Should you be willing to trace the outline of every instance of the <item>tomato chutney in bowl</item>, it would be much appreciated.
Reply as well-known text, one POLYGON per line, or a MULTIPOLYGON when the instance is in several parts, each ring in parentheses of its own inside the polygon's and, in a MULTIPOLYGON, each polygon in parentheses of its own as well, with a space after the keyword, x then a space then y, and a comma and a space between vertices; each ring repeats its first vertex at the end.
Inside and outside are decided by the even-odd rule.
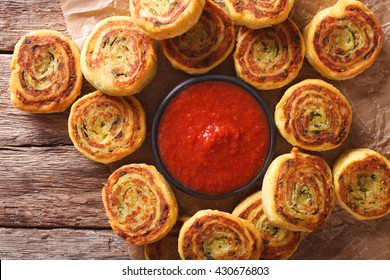
POLYGON ((152 129, 152 146, 158 167, 172 185, 187 193, 200 198, 211 199, 225 198, 241 192, 251 187, 264 173, 271 160, 275 141, 275 131, 273 118, 267 106, 255 89, 237 78, 219 75, 206 75, 187 80, 173 89, 162 102, 154 118, 152 129))

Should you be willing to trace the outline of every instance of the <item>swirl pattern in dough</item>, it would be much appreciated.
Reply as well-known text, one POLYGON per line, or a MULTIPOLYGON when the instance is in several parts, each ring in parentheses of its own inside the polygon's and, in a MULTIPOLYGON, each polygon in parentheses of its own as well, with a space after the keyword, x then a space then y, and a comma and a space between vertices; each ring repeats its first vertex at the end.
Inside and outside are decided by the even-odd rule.
POLYGON ((233 56, 237 75, 243 80, 260 90, 269 90, 279 88, 286 85, 296 78, 302 66, 305 52, 305 47, 303 37, 295 23, 288 18, 286 21, 271 27, 257 30, 253 30, 243 27, 238 31, 236 50, 233 56))
POLYGON ((102 190, 102 199, 111 227, 115 233, 129 244, 141 245, 156 242, 168 234, 177 221, 178 209, 175 197, 171 189, 163 177, 154 166, 143 164, 130 164, 121 167, 111 174, 102 190))
POLYGON ((141 0, 129 0, 130 8, 130 12, 136 25, 148 36, 155 39, 160 40, 171 38, 178 36, 189 30, 193 26, 195 25, 199 18, 205 5, 205 0, 161 0, 157 1, 141 0))
POLYGON ((180 231, 179 236, 179 253, 182 259, 191 260, 204 260, 208 259, 215 260, 240 260, 259 259, 262 251, 262 242, 260 233, 253 224, 247 221, 236 217, 228 213, 222 212, 215 210, 200 210, 193 216, 189 220, 185 222, 180 231))
POLYGON ((137 93, 149 84, 154 77, 157 71, 157 67, 156 42, 142 34, 135 25, 130 17, 122 16, 113 16, 105 19, 99 22, 93 29, 86 40, 81 53, 81 69, 86 79, 97 89, 109 95, 120 96, 131 95, 137 93))
POLYGON ((139 148, 144 141, 146 134, 146 126, 145 113, 140 103, 134 96, 124 97, 117 97, 106 95, 99 91, 96 91, 82 97, 73 104, 70 113, 68 123, 68 129, 70 137, 75 147, 83 154, 90 159, 105 164, 116 161, 130 154, 139 148))
POLYGON ((218 65, 223 62, 233 49, 235 41, 235 33, 234 24, 221 8, 215 4, 211 0, 207 0, 206 4, 201 16, 196 24, 187 32, 177 37, 161 41, 164 53, 173 66, 189 74, 202 74, 207 72, 218 65))
POLYGON ((80 55, 77 46, 67 37, 59 32, 51 30, 36 30, 25 35, 20 39, 16 45, 11 63, 11 67, 12 72, 10 80, 11 101, 15 108, 32 113, 46 113, 61 112, 67 109, 77 97, 80 93, 82 82, 82 74, 80 68, 80 55))
POLYGON ((389 160, 377 152, 366 148, 360 148, 346 151, 337 158, 333 168, 333 176, 336 195, 339 205, 343 208, 355 218, 359 220, 368 220, 377 219, 385 216, 390 213, 390 164, 389 160))
POLYGON ((303 233, 290 231, 276 226, 270 223, 264 212, 262 204, 262 194, 260 190, 247 198, 237 205, 232 214, 242 219, 245 219, 254 224, 261 233, 264 247, 261 256, 262 259, 288 259, 297 249, 303 237, 303 233))
POLYGON ((352 122, 352 108, 347 99, 335 87, 321 80, 309 79, 301 82, 289 88, 285 93, 277 105, 275 111, 275 122, 282 136, 291 144, 307 150, 316 151, 326 151, 337 147, 341 145, 347 136, 352 122))
POLYGON ((375 16, 364 4, 359 1, 351 0, 339 0, 335 5, 319 12, 306 27, 304 31, 304 36, 307 49, 306 56, 312 67, 322 75, 327 78, 335 80, 341 80, 351 78, 362 72, 373 64, 379 54, 382 45, 383 37, 382 30, 379 21, 375 16))
POLYGON ((310 232, 324 225, 331 214, 334 202, 334 191, 332 183, 332 174, 330 169, 326 162, 320 157, 306 154, 299 152, 298 148, 293 148, 292 153, 282 155, 276 158, 269 167, 265 175, 262 188, 263 209, 268 218, 271 223, 288 230, 295 231, 310 232))
POLYGON ((256 0, 258 1, 246 0, 239 1, 233 0, 224 0, 225 5, 229 13, 235 24, 245 26, 250 29, 258 29, 268 27, 282 22, 287 19, 289 13, 294 3, 294 0, 256 0))

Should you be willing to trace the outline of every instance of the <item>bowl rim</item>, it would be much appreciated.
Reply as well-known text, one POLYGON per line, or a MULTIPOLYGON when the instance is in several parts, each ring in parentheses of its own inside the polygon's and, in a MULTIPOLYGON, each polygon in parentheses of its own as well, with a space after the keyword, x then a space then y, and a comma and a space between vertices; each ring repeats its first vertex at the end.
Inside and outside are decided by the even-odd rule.
POLYGON ((209 74, 190 78, 180 83, 171 90, 162 101, 157 110, 153 119, 151 134, 151 141, 153 154, 159 170, 168 181, 172 185, 185 193, 198 198, 212 200, 228 198, 243 192, 253 187, 258 180, 264 175, 272 159, 275 147, 275 123, 271 112, 268 106, 259 94, 257 90, 242 80, 235 77, 224 75, 211 75, 209 74), (197 83, 205 82, 206 81, 225 81, 239 86, 248 92, 257 102, 263 110, 267 119, 270 136, 270 143, 266 159, 261 168, 249 182, 239 188, 227 193, 213 195, 195 191, 178 182, 170 173, 166 168, 159 153, 157 140, 159 123, 165 109, 172 99, 173 99, 185 89, 190 86, 197 83))

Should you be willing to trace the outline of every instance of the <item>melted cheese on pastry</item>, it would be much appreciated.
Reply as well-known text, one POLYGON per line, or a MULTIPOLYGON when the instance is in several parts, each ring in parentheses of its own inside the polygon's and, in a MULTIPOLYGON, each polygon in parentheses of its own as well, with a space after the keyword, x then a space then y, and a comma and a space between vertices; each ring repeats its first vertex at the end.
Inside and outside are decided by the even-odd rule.
POLYGON ((130 164, 121 167, 111 174, 102 190, 102 200, 111 226, 114 232, 129 244, 141 245, 158 241, 167 235, 176 223, 178 213, 178 209, 175 197, 167 182, 154 166, 143 164, 130 164))
POLYGON ((105 19, 99 22, 93 29, 86 40, 81 53, 81 69, 86 79, 97 89, 109 95, 120 96, 131 95, 139 92, 151 82, 157 71, 157 57, 155 49, 156 45, 155 41, 143 35, 138 29, 130 17, 122 16, 113 16, 105 19))
POLYGON ((390 164, 389 160, 380 154, 372 150, 365 148, 347 150, 337 158, 333 168, 333 177, 336 195, 339 205, 343 208, 355 218, 361 220, 369 220, 381 218, 390 213, 390 164))
POLYGON ((302 66, 305 52, 303 37, 295 23, 288 18, 286 21, 271 27, 257 30, 251 30, 245 27, 241 27, 237 36, 236 50, 234 54, 234 60, 237 76, 254 87, 261 90, 269 90, 282 87, 290 83, 298 74, 302 66))
POLYGON ((136 25, 149 37, 159 40, 172 38, 182 34, 190 29, 198 20, 205 5, 205 0, 158 0, 154 1, 144 0, 130 0, 130 12, 136 25))
POLYGON ((334 192, 332 182, 332 174, 330 169, 326 162, 320 157, 301 153, 297 148, 293 148, 292 153, 282 155, 276 158, 269 167, 264 177, 262 188, 263 209, 269 220, 273 224, 291 231, 297 231, 310 232, 324 225, 331 214, 334 202, 334 192))
POLYGON ((277 105, 275 111, 275 123, 281 134, 290 144, 307 150, 316 151, 326 151, 337 147, 341 145, 347 136, 352 122, 352 108, 347 99, 333 86, 321 80, 309 79, 301 82, 289 88, 285 93, 277 105))
POLYGON ((146 134, 146 126, 145 113, 139 101, 134 96, 124 97, 116 97, 106 95, 99 91, 95 91, 77 100, 72 106, 69 117, 68 124, 68 129, 70 137, 75 147, 83 154, 87 157, 95 161, 107 164, 118 160, 130 154, 139 148, 144 141, 146 134))
POLYGON ((235 41, 235 31, 233 23, 223 10, 216 5, 211 0, 207 0, 205 7, 199 20, 190 30, 185 33, 174 38, 161 41, 164 53, 172 65, 176 68, 180 69, 189 74, 202 74, 209 71, 224 61, 233 49, 235 41))
POLYGON ((359 1, 351 0, 339 0, 335 5, 318 13, 306 27, 304 31, 305 42, 307 47, 306 56, 309 62, 315 70, 325 77, 336 80, 341 80, 351 78, 362 72, 373 64, 379 54, 382 44, 383 36, 380 24, 378 20, 375 16, 364 4, 359 1))
POLYGON ((76 45, 67 37, 59 32, 50 30, 36 30, 25 35, 16 43, 11 65, 12 74, 10 79, 11 101, 15 108, 25 111, 35 113, 46 113, 61 112, 67 109, 77 97, 80 93, 82 82, 82 74, 80 68, 80 55, 76 45))

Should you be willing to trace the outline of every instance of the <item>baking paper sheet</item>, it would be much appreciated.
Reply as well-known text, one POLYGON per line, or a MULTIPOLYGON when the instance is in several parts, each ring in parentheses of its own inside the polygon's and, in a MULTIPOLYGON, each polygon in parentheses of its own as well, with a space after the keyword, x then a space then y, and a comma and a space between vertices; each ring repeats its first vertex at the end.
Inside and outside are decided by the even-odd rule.
MULTIPOLYGON (((389 79, 390 67, 390 0, 364 0, 363 2, 373 11, 380 21, 384 34, 384 39, 382 51, 373 66, 355 78, 343 81, 333 81, 323 78, 305 61, 298 77, 289 85, 281 89, 269 91, 258 91, 272 111, 286 89, 293 84, 308 78, 320 78, 334 85, 349 99, 353 108, 353 123, 349 134, 345 142, 339 148, 329 151, 315 154, 322 156, 331 167, 335 159, 342 151, 348 148, 368 147, 381 153, 386 157, 390 159, 390 83, 389 79)), ((346 212, 336 205, 328 223, 322 228, 306 235, 292 259, 390 259, 390 215, 384 218, 372 221, 358 221, 351 218, 346 212)), ((179 83, 191 77, 172 67, 159 48, 158 53, 158 73, 150 85, 137 95, 147 113, 148 129, 147 139, 141 148, 130 156, 109 166, 112 171, 124 164, 135 162, 144 162, 150 164, 155 164, 150 143, 150 130, 154 115, 162 99, 179 83)), ((68 0, 60 0, 69 33, 80 48, 89 32, 98 21, 109 16, 118 15, 130 15, 127 0, 96 0, 90 1, 68 0)), ((260 189, 261 180, 258 185, 246 192, 232 198, 221 200, 203 200, 192 197, 174 189, 179 206, 180 215, 191 215, 201 209, 216 209, 230 212, 240 201, 251 193, 260 189)), ((294 20, 302 31, 317 12, 336 3, 336 0, 295 0, 294 6, 289 17, 294 20)), ((209 73, 236 76, 231 55, 220 65, 209 73)), ((274 157, 290 152, 292 147, 277 133, 276 147, 274 157)), ((134 259, 143 259, 143 246, 129 246, 129 258, 134 259)), ((223 0, 216 0, 220 5, 223 0)))

